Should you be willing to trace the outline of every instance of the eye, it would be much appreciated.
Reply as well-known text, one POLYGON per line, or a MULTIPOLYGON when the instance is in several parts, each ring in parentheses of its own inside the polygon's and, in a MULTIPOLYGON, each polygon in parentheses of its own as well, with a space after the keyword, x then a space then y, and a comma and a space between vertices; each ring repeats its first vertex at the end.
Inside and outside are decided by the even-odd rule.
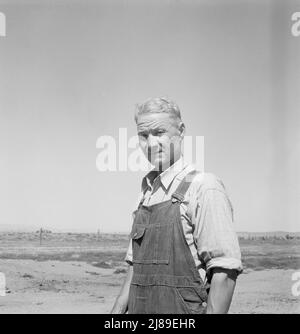
POLYGON ((166 131, 162 129, 160 130, 159 130, 156 132, 158 136, 159 135, 163 135, 166 131))
POLYGON ((147 139, 148 135, 149 134, 144 133, 140 133, 139 136, 140 137, 144 139, 147 139))

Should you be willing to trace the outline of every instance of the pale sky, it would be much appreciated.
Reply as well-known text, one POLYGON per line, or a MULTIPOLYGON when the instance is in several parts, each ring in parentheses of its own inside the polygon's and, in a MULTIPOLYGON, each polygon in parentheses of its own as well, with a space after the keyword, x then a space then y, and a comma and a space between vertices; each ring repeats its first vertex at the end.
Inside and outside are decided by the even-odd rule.
POLYGON ((99 172, 96 167, 97 150, 96 141, 100 136, 109 135, 118 139, 119 128, 127 128, 129 136, 135 135, 134 106, 149 97, 166 95, 178 102, 187 130, 187 135, 205 137, 205 171, 215 173, 223 180, 234 207, 236 231, 299 231, 300 209, 300 130, 299 118, 300 102, 300 38, 291 35, 291 14, 300 10, 300 1, 253 0, 143 1, 0 0, 0 11, 6 15, 7 36, 0 39, 0 225, 29 228, 42 227, 63 231, 114 232, 130 232, 131 214, 140 189, 142 172, 99 172))

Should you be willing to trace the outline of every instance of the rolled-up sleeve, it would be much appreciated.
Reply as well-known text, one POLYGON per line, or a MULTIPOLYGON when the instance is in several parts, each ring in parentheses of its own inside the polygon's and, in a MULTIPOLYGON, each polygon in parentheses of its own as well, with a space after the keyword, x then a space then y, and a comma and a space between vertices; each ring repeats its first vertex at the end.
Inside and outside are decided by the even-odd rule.
MULTIPOLYGON (((134 264, 133 263, 133 258, 132 243, 132 239, 130 239, 125 258, 123 259, 130 265, 134 264)), ((134 208, 131 219, 133 223, 136 213, 136 209, 140 200, 141 200, 141 196, 140 194, 138 201, 135 203, 134 208)))
POLYGON ((124 260, 130 265, 132 265, 133 264, 132 259, 133 261, 132 250, 132 239, 130 239, 126 254, 125 258, 124 260))
POLYGON ((218 267, 228 269, 235 269, 238 273, 242 272, 241 254, 237 235, 234 228, 233 219, 233 211, 231 203, 225 191, 219 183, 216 187, 208 188, 201 188, 196 197, 195 202, 193 215, 194 233, 194 239, 197 246, 197 250, 200 261, 204 264, 208 277, 210 276, 211 269, 218 267))

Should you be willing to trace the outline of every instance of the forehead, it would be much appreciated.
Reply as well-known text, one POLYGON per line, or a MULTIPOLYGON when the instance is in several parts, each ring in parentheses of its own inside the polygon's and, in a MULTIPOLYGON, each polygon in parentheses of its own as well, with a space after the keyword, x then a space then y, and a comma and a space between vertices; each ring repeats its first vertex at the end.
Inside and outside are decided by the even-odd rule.
POLYGON ((165 113, 146 113, 144 114, 138 115, 137 120, 137 124, 138 128, 145 127, 151 127, 149 128, 156 127, 169 127, 175 125, 175 121, 171 114, 165 113))

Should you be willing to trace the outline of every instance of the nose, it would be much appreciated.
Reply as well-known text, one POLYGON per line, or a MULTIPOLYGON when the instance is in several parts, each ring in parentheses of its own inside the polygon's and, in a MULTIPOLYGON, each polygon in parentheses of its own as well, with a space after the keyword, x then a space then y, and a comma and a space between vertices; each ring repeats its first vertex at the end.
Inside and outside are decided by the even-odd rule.
POLYGON ((157 136, 153 136, 152 134, 149 134, 147 142, 148 152, 148 154, 150 154, 156 151, 159 145, 159 142, 157 136))
POLYGON ((158 142, 158 141, 157 137, 152 135, 153 134, 149 134, 148 139, 148 143, 147 141, 148 147, 153 147, 157 146, 158 142))

